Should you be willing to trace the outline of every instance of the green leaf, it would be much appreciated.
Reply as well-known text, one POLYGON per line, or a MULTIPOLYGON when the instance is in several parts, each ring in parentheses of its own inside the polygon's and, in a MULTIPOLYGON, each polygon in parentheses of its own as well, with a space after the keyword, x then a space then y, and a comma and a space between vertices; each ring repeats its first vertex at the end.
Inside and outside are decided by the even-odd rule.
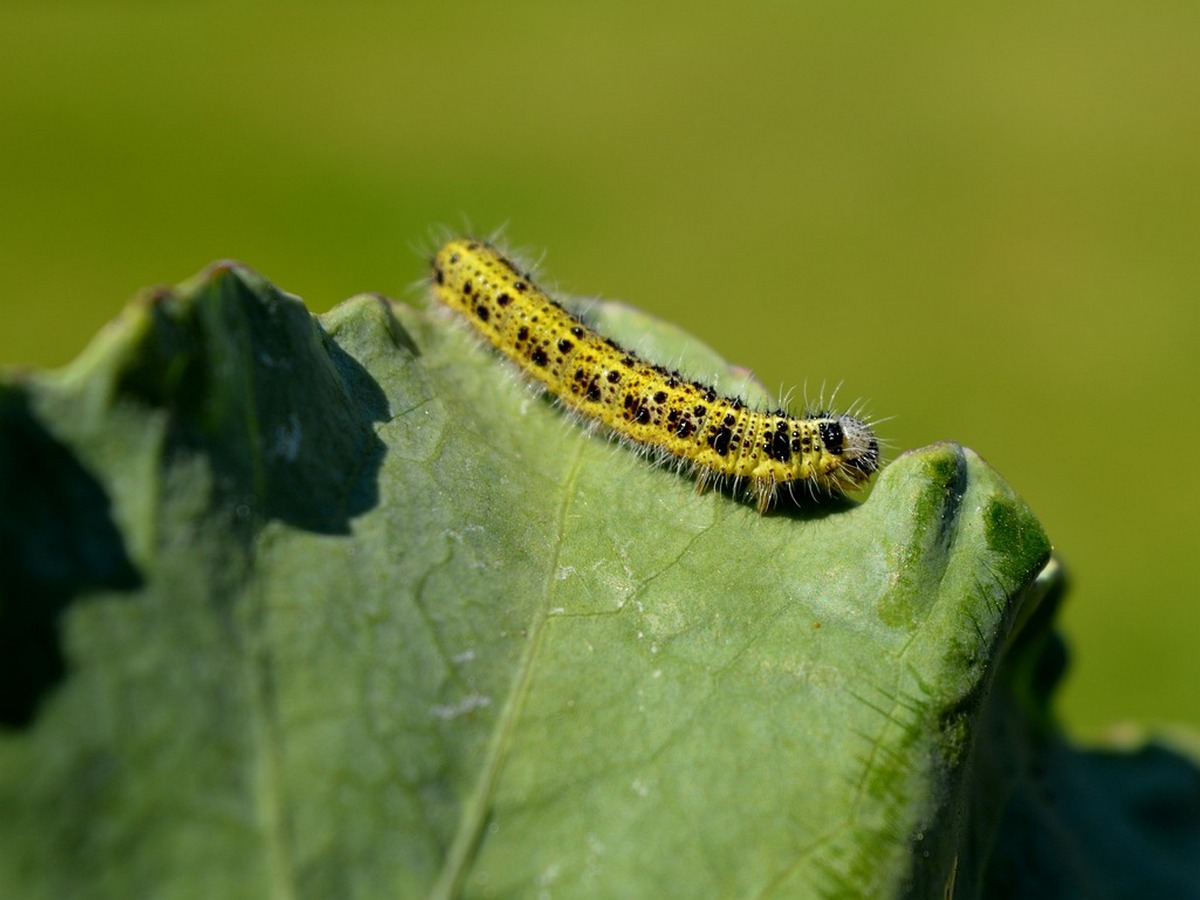
MULTIPOLYGON (((11 376, 0 386, 0 716, 0 894, 7 896, 746 896, 939 894, 953 882, 969 897, 997 871, 1019 872, 1024 855, 1003 841, 1013 811, 990 790, 1013 775, 1004 765, 1056 740, 1045 706, 1049 686, 1022 676, 1040 656, 1004 648, 1046 645, 1049 544, 1036 519, 1007 485, 971 451, 946 443, 903 455, 881 473, 868 501, 757 515, 749 505, 717 492, 697 494, 689 481, 575 426, 446 317, 359 296, 319 319, 246 268, 220 264, 186 285, 141 296, 65 371, 11 376)), ((684 335, 621 307, 598 306, 593 317, 650 355, 757 390, 684 335)))

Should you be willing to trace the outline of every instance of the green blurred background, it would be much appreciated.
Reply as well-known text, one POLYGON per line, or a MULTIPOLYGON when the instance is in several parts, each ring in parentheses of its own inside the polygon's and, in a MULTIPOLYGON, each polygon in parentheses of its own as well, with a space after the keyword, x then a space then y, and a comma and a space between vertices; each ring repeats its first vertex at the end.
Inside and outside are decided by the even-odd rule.
POLYGON ((560 290, 623 299, 686 327, 772 386, 842 384, 842 400, 866 397, 896 451, 950 438, 976 448, 1006 476, 1039 515, 1075 578, 1064 620, 1075 661, 1059 707, 1076 733, 1095 733, 1117 720, 1200 723, 1200 623, 1192 577, 1200 476, 1187 455, 1200 437, 1195 410, 1200 274, 1200 5, 1190 2, 1034 4, 743 4, 358 3, 9 3, 0 12, 0 362, 60 366, 142 285, 179 282, 218 257, 240 258, 320 311, 361 290, 418 300, 424 257, 442 228, 486 232, 505 224, 511 245, 545 255, 543 269, 560 290))

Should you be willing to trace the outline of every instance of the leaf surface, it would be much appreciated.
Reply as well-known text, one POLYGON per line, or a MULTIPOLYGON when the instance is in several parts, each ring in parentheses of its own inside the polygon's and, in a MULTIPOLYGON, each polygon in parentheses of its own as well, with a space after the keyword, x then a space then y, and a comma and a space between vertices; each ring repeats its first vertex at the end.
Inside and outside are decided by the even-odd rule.
MULTIPOLYGON (((947 443, 903 455, 883 471, 866 502, 784 510, 764 517, 725 493, 696 494, 690 481, 576 426, 447 318, 364 295, 318 319, 251 271, 220 264, 186 285, 141 296, 65 371, 9 377, 0 390, 0 517, 5 624, 7 697, 0 760, 0 880, 6 895, 320 896, 879 895, 951 880, 962 817, 952 812, 968 771, 972 736, 1003 649, 1050 545, 1030 510, 975 453, 947 443)), ((645 353, 754 395, 756 388, 682 333, 610 304, 591 311, 601 325, 645 353)))

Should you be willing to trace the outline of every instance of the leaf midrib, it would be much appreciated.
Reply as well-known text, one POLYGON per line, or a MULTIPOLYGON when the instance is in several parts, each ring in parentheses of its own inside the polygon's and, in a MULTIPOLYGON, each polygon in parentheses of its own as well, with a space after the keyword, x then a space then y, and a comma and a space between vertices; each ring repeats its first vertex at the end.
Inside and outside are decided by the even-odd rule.
POLYGON ((546 574, 541 602, 535 610, 524 649, 518 662, 511 688, 498 717, 475 788, 464 805, 459 827, 451 844, 441 871, 429 895, 432 900, 451 900, 459 896, 478 849, 493 797, 517 723, 520 719, 545 632, 557 580, 555 576, 564 544, 565 526, 570 508, 576 494, 575 485, 582 466, 582 450, 578 450, 561 486, 562 498, 554 524, 555 541, 546 574))

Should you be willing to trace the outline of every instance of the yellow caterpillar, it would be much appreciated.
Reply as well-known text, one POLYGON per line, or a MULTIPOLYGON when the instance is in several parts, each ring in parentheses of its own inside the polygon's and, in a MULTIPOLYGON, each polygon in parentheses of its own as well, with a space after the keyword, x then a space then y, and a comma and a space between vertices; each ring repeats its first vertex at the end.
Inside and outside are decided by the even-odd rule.
POLYGON ((805 488, 810 494, 837 494, 860 487, 880 465, 879 444, 869 424, 851 415, 811 414, 796 418, 782 411, 751 410, 737 397, 722 397, 713 389, 660 366, 651 364, 594 331, 543 292, 505 256, 484 242, 464 239, 448 243, 432 257, 432 284, 438 300, 462 314, 480 334, 568 408, 660 460, 675 463, 695 477, 699 489, 728 482, 750 496, 761 514, 772 506, 781 486, 805 488))

